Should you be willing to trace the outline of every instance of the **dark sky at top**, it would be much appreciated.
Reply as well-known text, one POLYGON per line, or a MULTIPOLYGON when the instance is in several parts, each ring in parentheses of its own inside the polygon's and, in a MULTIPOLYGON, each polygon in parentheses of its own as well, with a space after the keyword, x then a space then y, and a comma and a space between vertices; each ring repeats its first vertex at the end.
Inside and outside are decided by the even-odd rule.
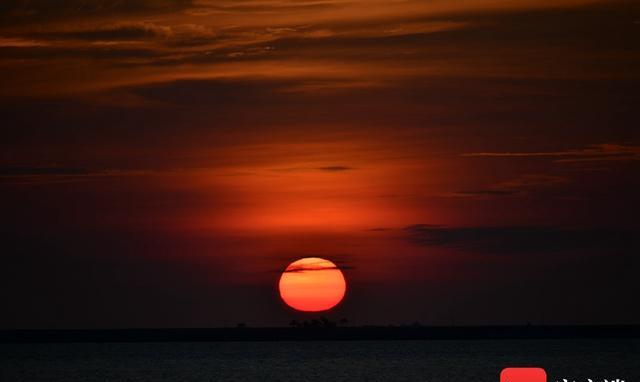
POLYGON ((349 286, 344 302, 326 315, 334 319, 346 317, 355 324, 525 324, 640 323, 636 292, 639 286, 640 134, 640 5, 634 1, 539 1, 191 0, 11 0, 0 3, 0 302, 0 328, 187 327, 250 325, 285 325, 293 318, 310 318, 284 306, 275 288, 281 271, 294 259, 307 256, 326 257, 343 269, 349 286))

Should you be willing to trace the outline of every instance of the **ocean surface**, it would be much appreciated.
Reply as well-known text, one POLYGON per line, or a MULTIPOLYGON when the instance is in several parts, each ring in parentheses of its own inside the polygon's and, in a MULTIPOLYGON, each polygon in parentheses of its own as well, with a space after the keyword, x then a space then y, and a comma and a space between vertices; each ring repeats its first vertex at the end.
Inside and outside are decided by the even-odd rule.
POLYGON ((0 381, 155 381, 439 381, 499 381, 499 371, 504 367, 521 366, 538 366, 547 369, 550 381, 563 380, 582 382, 620 379, 626 382, 640 381, 640 340, 485 340, 457 341, 443 340, 439 341, 377 341, 249 342, 169 343, 81 343, 59 344, 0 344, 0 381))

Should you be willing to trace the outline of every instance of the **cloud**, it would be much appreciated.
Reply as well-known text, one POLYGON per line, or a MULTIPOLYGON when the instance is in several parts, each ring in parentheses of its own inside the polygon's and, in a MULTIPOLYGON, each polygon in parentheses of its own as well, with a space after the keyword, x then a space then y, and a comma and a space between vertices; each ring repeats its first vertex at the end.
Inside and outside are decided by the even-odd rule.
POLYGON ((316 168, 317 170, 329 172, 340 172, 352 170, 354 169, 352 167, 344 166, 327 166, 325 167, 320 167, 316 168))
POLYGON ((126 1, 118 0, 68 0, 62 1, 40 0, 4 0, 0 5, 0 20, 7 24, 16 24, 30 22, 54 21, 60 19, 102 17, 110 15, 121 15, 142 13, 165 12, 185 9, 193 5, 193 0, 130 0, 126 1))
POLYGON ((454 192, 454 196, 510 196, 519 194, 521 191, 513 189, 511 190, 487 189, 485 190, 462 190, 455 193, 454 192))
POLYGON ((314 11, 325 9, 334 9, 340 5, 334 1, 318 1, 314 0, 310 1, 285 1, 279 2, 251 1, 237 2, 233 1, 229 2, 214 0, 215 1, 199 0, 196 7, 186 11, 192 15, 204 16, 217 13, 264 13, 271 14, 275 12, 282 12, 301 11, 305 10, 314 11))
POLYGON ((378 87, 382 85, 415 85, 418 79, 439 76, 477 78, 635 78, 634 42, 628 7, 614 4, 581 5, 573 0, 567 7, 548 1, 519 3, 482 1, 461 5, 441 1, 431 2, 409 1, 400 3, 392 10, 383 2, 354 2, 228 1, 132 0, 73 0, 58 4, 43 0, 27 2, 13 0, 0 5, 0 21, 4 21, 0 33, 11 40, 12 49, 2 50, 1 55, 10 61, 4 69, 10 79, 3 87, 5 94, 30 93, 80 93, 84 90, 108 89, 142 83, 155 83, 180 79, 285 77, 306 80, 291 88, 309 92, 378 87), (23 45, 28 41, 40 42, 55 42, 46 48, 23 45), (559 64, 543 59, 550 56, 558 57, 559 64), (82 68, 83 77, 78 79, 76 67, 82 68), (203 17, 206 12, 214 12, 216 17, 203 17), (29 68, 25 68, 23 60, 31 60, 29 68), (40 80, 32 80, 37 71, 40 80), (137 45, 124 45, 132 41, 137 45))
POLYGON ((353 167, 338 165, 333 166, 311 167, 299 167, 281 168, 275 169, 272 171, 283 172, 296 172, 317 171, 328 172, 333 173, 351 171, 355 169, 353 167))
POLYGON ((15 48, 30 48, 44 46, 48 44, 44 41, 40 41, 35 39, 28 39, 17 37, 0 37, 0 48, 8 48, 6 47, 15 48))
POLYGON ((90 173, 89 170, 81 168, 61 167, 0 167, 0 177, 28 176, 41 175, 85 175, 90 173))
POLYGON ((32 184, 55 183, 63 183, 101 179, 110 177, 135 176, 157 174, 157 171, 143 170, 117 169, 92 169, 71 167, 49 166, 6 166, 0 168, 0 178, 15 184, 32 184))
POLYGON ((609 161, 631 161, 640 160, 640 146, 629 146, 617 144, 604 143, 600 144, 591 145, 581 149, 573 149, 558 151, 518 152, 478 152, 461 154, 465 157, 513 158, 550 158, 557 162, 586 162, 609 161))
POLYGON ((340 270, 354 269, 354 266, 344 265, 328 265, 324 262, 317 263, 308 263, 306 264, 293 266, 285 270, 284 273, 297 273, 311 271, 320 271, 337 269, 340 270))
POLYGON ((163 53, 156 50, 149 49, 145 47, 113 46, 109 44, 93 44, 89 46, 68 46, 62 47, 44 42, 38 42, 39 45, 27 49, 23 47, 14 45, 4 46, 0 45, 0 52, 9 59, 18 60, 39 60, 46 61, 50 59, 60 60, 69 59, 110 60, 121 65, 130 60, 152 60, 164 57, 163 53))
POLYGON ((543 174, 526 174, 513 179, 513 180, 501 182, 497 185, 498 189, 509 190, 532 188, 530 187, 548 186, 566 183, 568 181, 565 177, 543 174))
MULTIPOLYGON (((212 43, 216 41, 217 36, 211 28, 203 25, 193 24, 175 24, 167 25, 146 21, 110 22, 73 25, 67 25, 42 32, 32 32, 20 34, 16 37, 7 40, 6 46, 28 46, 49 45, 55 41, 60 49, 65 46, 64 41, 68 44, 74 43, 79 48, 86 48, 91 45, 79 44, 84 41, 90 44, 95 42, 128 43, 145 43, 158 42, 176 49, 180 47, 191 47, 201 44, 212 43), (31 45, 17 45, 15 41, 31 41, 31 45), (12 41, 15 45, 9 45, 12 41)), ((161 46, 157 45, 153 48, 161 50, 161 46)), ((171 54, 176 52, 170 50, 171 54)))
POLYGON ((637 249, 638 243, 636 232, 614 228, 570 228, 539 226, 468 227, 452 227, 423 224, 416 224, 404 228, 409 240, 415 244, 423 246, 441 246, 476 252, 498 254, 543 253, 577 250, 622 250, 631 251, 637 249))
POLYGON ((511 180, 500 182, 489 188, 485 189, 464 190, 454 193, 453 196, 472 197, 503 196, 510 196, 526 194, 531 191, 568 183, 568 179, 564 177, 544 174, 525 174, 511 180))
POLYGON ((353 267, 345 266, 310 266, 304 265, 306 266, 299 266, 293 267, 284 271, 284 272, 281 273, 297 273, 313 271, 320 271, 338 269, 338 270, 353 269, 353 267))
POLYGON ((68 39, 91 40, 129 40, 146 39, 154 37, 160 37, 165 38, 173 36, 173 31, 171 27, 158 25, 153 23, 145 22, 130 22, 128 23, 119 23, 103 25, 88 29, 86 28, 74 30, 58 31, 49 32, 41 36, 44 39, 68 39))

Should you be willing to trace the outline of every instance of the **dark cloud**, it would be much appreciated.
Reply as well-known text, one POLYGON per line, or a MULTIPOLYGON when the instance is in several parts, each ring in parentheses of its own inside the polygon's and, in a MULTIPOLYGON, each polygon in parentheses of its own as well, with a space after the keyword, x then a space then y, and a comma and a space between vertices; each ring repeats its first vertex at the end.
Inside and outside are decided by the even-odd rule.
POLYGON ((284 254, 284 253, 274 258, 286 266, 282 268, 272 269, 267 272, 279 274, 284 272, 291 273, 306 271, 312 271, 336 269, 343 270, 352 270, 357 268, 353 264, 353 254, 343 253, 335 253, 331 254, 319 253, 306 253, 284 254), (325 264, 321 262, 315 263, 309 263, 286 269, 294 261, 296 261, 303 258, 317 258, 326 259, 332 262, 334 265, 325 264))
POLYGON ((280 168, 274 169, 271 171, 280 172, 299 172, 318 171, 334 173, 344 172, 354 170, 354 168, 346 166, 327 166, 325 167, 296 167, 280 168))
POLYGON ((510 196, 519 194, 521 192, 518 190, 506 190, 490 189, 485 190, 462 190, 457 192, 456 195, 465 196, 510 196))
MULTIPOLYGON (((569 8, 491 12, 475 10, 445 15, 414 15, 393 19, 372 19, 350 23, 331 22, 293 28, 285 33, 274 33, 263 30, 251 30, 237 31, 251 36, 260 35, 265 38, 256 43, 242 44, 241 50, 257 49, 267 44, 272 48, 270 58, 334 59, 344 62, 387 62, 396 64, 400 61, 409 65, 429 64, 439 68, 443 64, 449 70, 484 76, 490 75, 497 76, 512 73, 563 78, 608 74, 618 76, 634 77, 635 68, 640 60, 634 37, 637 33, 635 15, 640 9, 631 2, 606 2, 575 8, 569 8), (539 51, 552 52, 560 58, 551 62, 539 51), (406 28, 413 23, 425 24, 425 31, 406 28), (439 22, 448 25, 438 28, 439 22), (471 68, 468 62, 475 62, 471 68), (399 32, 390 33, 394 29, 399 32)), ((218 60, 218 55, 208 52, 184 57, 185 61, 203 63, 218 60)))
POLYGON ((0 177, 26 176, 43 175, 85 175, 90 173, 90 171, 86 169, 80 168, 56 167, 0 167, 0 177))
POLYGON ((290 269, 286 269, 283 273, 296 273, 312 271, 318 271, 338 269, 338 270, 355 269, 354 267, 350 266, 337 266, 339 265, 331 266, 309 266, 305 265, 305 266, 294 267, 290 269))
MULTIPOLYGON (((171 47, 177 48, 204 44, 216 40, 227 42, 218 48, 209 47, 181 54, 177 57, 138 63, 138 65, 153 65, 208 64, 217 62, 274 59, 338 60, 342 62, 390 63, 415 68, 428 64, 438 68, 445 65, 448 70, 472 71, 477 75, 501 75, 500 71, 560 77, 609 73, 617 76, 632 74, 640 59, 634 49, 636 26, 633 12, 639 9, 631 3, 616 2, 573 8, 502 12, 470 11, 445 15, 407 15, 394 19, 373 19, 345 22, 336 21, 284 28, 255 26, 217 29, 215 38, 210 34, 202 31, 203 25, 195 25, 179 38, 170 40, 171 47), (553 53, 565 59, 551 63, 538 53, 542 50, 553 53), (424 32, 406 27, 416 23, 426 25, 424 32), (437 27, 443 23, 454 26, 437 27), (451 49, 461 45, 466 49, 451 49), (495 52, 488 56, 487 51, 495 52)), ((81 30, 27 32, 19 37, 26 39, 50 36, 54 38, 103 39, 141 39, 167 35, 169 29, 174 29, 180 25, 164 26, 139 21, 117 26, 96 25, 95 29, 81 30)), ((144 1, 124 2, 78 2, 75 6, 51 6, 50 13, 60 12, 64 9, 85 10, 95 9, 104 12, 111 10, 165 10, 190 7, 189 1, 165 1, 156 3, 144 1)), ((277 4, 269 4, 265 6, 278 10, 277 4)), ((38 1, 28 7, 39 8, 38 1)))
MULTIPOLYGON (((162 172, 145 169, 118 169, 114 168, 106 169, 92 169, 76 167, 47 166, 37 167, 10 166, 0 167, 0 179, 3 179, 7 184, 38 185, 60 183, 70 183, 88 181, 105 180, 109 178, 141 176, 156 174, 156 175, 162 172)), ((165 170, 165 174, 169 172, 165 170)))
POLYGON ((263 103, 273 106, 293 101, 295 97, 291 95, 281 94, 279 91, 296 82, 289 80, 267 79, 259 80, 227 79, 219 80, 182 80, 150 84, 130 87, 126 90, 150 100, 174 105, 190 107, 200 107, 204 106, 211 107, 235 105, 244 103, 256 103, 255 108, 259 107, 263 103))
POLYGON ((58 20, 79 17, 99 17, 111 15, 119 15, 167 11, 173 11, 188 8, 193 4, 193 0, 131 0, 127 1, 117 0, 74 0, 62 1, 40 0, 8 0, 0 3, 0 20, 7 24, 15 24, 58 20))
POLYGON ((518 152, 486 152, 468 153, 462 155, 469 157, 506 158, 547 158, 552 159, 557 162, 588 162, 611 161, 631 161, 640 160, 640 146, 625 145, 609 143, 596 144, 580 149, 573 149, 558 151, 518 152))
POLYGON ((525 195, 531 192, 564 184, 569 183, 568 179, 564 177, 544 174, 524 174, 513 179, 497 183, 490 188, 484 189, 467 190, 459 191, 453 194, 455 196, 469 197, 495 196, 499 197, 504 196, 525 195))
POLYGON ((112 62, 114 66, 123 65, 121 60, 138 59, 158 59, 165 57, 165 53, 155 50, 144 48, 132 48, 120 46, 119 47, 94 45, 90 46, 62 47, 63 48, 47 45, 38 46, 30 48, 11 46, 0 47, 0 54, 9 59, 26 60, 58 60, 71 58, 103 60, 112 62))
POLYGON ((312 10, 334 9, 341 6, 332 1, 306 1, 284 2, 251 2, 239 3, 231 2, 226 4, 222 4, 215 2, 199 2, 198 7, 188 12, 195 15, 206 15, 214 13, 267 13, 271 14, 275 12, 285 12, 305 10, 312 10))
POLYGON ((327 166, 325 167, 321 167, 317 168, 318 170, 330 172, 340 172, 352 170, 354 169, 352 167, 344 166, 327 166))
MULTIPOLYGON (((160 54, 164 47, 169 47, 167 52, 169 56, 181 47, 191 47, 204 44, 210 44, 220 39, 210 27, 194 24, 165 25, 147 21, 131 21, 127 22, 116 22, 96 23, 92 25, 81 25, 77 27, 68 27, 41 32, 30 32, 14 34, 0 41, 0 46, 11 47, 20 47, 34 49, 38 47, 47 47, 63 50, 68 49, 71 43, 80 49, 87 49, 100 44, 114 48, 118 45, 153 43, 158 43, 150 46, 160 54)), ((161 65, 163 61, 159 60, 156 64, 161 65)))
POLYGON ((469 251, 498 254, 543 253, 578 250, 619 250, 631 252, 638 248, 638 241, 636 233, 630 230, 610 228, 563 228, 540 226, 462 227, 450 227, 421 224, 404 227, 410 241, 418 245, 431 246, 445 246, 469 251))
POLYGON ((172 34, 172 29, 169 27, 161 26, 151 23, 139 22, 137 23, 123 23, 103 26, 93 29, 87 29, 62 32, 51 32, 41 36, 32 36, 44 39, 69 39, 92 40, 129 40, 146 39, 156 37, 170 37, 172 34))

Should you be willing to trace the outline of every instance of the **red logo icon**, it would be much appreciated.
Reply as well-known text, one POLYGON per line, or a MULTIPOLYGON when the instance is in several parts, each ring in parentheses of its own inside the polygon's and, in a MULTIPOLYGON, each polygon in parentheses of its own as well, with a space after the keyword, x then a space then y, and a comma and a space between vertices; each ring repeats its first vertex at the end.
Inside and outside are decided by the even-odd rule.
POLYGON ((545 370, 541 368, 506 368, 501 371, 500 376, 500 382, 547 382, 547 375, 545 370))

